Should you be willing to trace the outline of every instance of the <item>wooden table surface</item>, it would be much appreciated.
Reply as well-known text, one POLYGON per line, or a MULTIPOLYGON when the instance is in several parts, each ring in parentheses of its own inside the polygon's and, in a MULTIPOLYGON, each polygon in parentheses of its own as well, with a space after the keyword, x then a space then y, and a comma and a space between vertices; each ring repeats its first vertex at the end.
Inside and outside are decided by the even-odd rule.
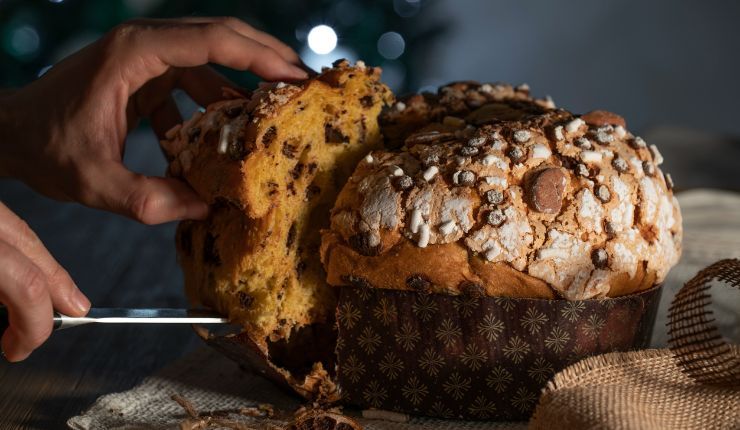
MULTIPOLYGON (((129 389, 146 376, 201 344, 188 326, 97 326, 91 325, 55 333, 51 339, 25 361, 17 364, 0 363, 0 429, 32 429, 63 428, 67 419, 85 409, 101 394, 129 389)), ((145 226, 115 215, 89 209, 73 204, 63 204, 38 196, 23 185, 11 180, 1 180, 0 185, 0 199, 29 223, 53 254, 68 271, 97 307, 186 307, 186 302, 182 293, 182 276, 176 262, 173 241, 175 225, 145 226)), ((130 141, 127 154, 127 164, 137 171, 154 175, 163 172, 164 164, 153 139, 145 132, 139 132, 130 141)), ((740 174, 729 178, 722 174, 698 185, 740 189, 740 174)), ((666 154, 667 162, 687 170, 691 168, 691 151, 676 151, 676 157, 666 154)), ((668 169, 675 178, 689 177, 691 173, 668 169)), ((719 163, 737 163, 719 156, 719 163)), ((729 150, 738 151, 735 143, 729 150)), ((675 142, 677 137, 668 133, 675 142)))

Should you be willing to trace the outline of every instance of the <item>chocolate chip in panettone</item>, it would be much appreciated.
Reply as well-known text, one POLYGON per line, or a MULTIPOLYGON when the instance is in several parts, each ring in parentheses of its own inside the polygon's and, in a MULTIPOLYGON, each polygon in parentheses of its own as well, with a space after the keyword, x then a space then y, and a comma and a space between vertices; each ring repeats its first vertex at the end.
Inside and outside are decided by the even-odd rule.
POLYGON ((614 126, 618 125, 626 128, 626 123, 624 119, 620 116, 614 113, 608 111, 602 110, 596 110, 587 113, 581 116, 581 119, 590 125, 597 126, 603 126, 610 125, 614 126))
POLYGON ((349 138, 343 134, 340 130, 332 125, 327 123, 324 127, 325 135, 325 141, 328 143, 332 143, 336 144, 341 143, 348 143, 349 138))
POLYGON ((292 223, 289 229, 286 241, 286 248, 291 248, 295 241, 296 235, 296 225, 295 223, 296 222, 292 223))
POLYGON ((517 163, 522 160, 525 156, 524 152, 521 148, 517 147, 511 147, 507 152, 507 156, 515 163, 517 163))
POLYGON ((287 140, 282 143, 283 144, 281 152, 286 158, 293 159, 296 157, 297 151, 297 146, 290 144, 287 140))
POLYGON ((578 148, 589 150, 593 148, 593 146, 589 140, 587 138, 583 137, 578 137, 574 142, 575 146, 580 147, 578 148))
POLYGON ((414 183, 413 179, 409 176, 404 174, 404 175, 395 178, 395 179, 394 183, 397 190, 401 191, 410 189, 414 184, 414 183))
POLYGON ((368 95, 361 97, 359 100, 360 104, 365 108, 369 108, 373 106, 374 100, 372 96, 373 95, 368 95))
POLYGON ((466 170, 456 172, 453 176, 453 181, 456 185, 463 186, 471 186, 475 184, 476 176, 472 171, 466 170))
POLYGON ((598 185, 595 191, 595 194, 598 199, 604 203, 610 202, 611 198, 611 193, 609 189, 606 185, 600 184, 602 185, 598 185))
POLYGON ((632 148, 636 149, 640 149, 645 148, 647 147, 646 143, 641 137, 637 136, 632 139, 629 140, 629 143, 632 148))
POLYGON ((617 233, 615 227, 613 223, 609 221, 604 221, 604 230, 607 234, 607 238, 611 240, 611 239, 615 238, 617 233))
POLYGON ((271 126, 265 132, 262 137, 261 142, 262 140, 263 147, 267 148, 273 142, 277 135, 277 129, 275 126, 271 126))
POLYGON ((592 132, 595 140, 602 145, 606 145, 614 141, 614 136, 611 134, 614 129, 610 126, 602 126, 592 132))
POLYGON ((591 258, 593 263, 596 268, 602 269, 608 267, 608 253, 603 248, 599 248, 592 251, 591 258))
POLYGON ((485 193, 485 198, 487 202, 488 203, 492 205, 497 205, 503 202, 504 200, 504 195, 502 191, 496 190, 490 190, 485 193))
POLYGON ((425 167, 429 167, 433 165, 438 165, 440 162, 440 158, 438 154, 432 153, 428 153, 423 156, 421 160, 425 167))
POLYGON ((362 255, 369 256, 374 256, 378 255, 379 251, 379 244, 377 240, 371 233, 367 232, 363 232, 354 235, 350 237, 348 241, 350 246, 356 251, 362 255))
POLYGON ((627 172, 628 168, 628 163, 623 158, 616 156, 612 161, 612 165, 619 173, 623 173, 627 172))
POLYGON ((479 147, 484 145, 486 141, 486 138, 481 136, 477 136, 479 137, 474 137, 468 140, 466 144, 471 147, 479 147))
POLYGON ((518 143, 524 143, 530 140, 531 138, 531 132, 527 130, 517 130, 513 133, 513 136, 514 140, 518 143))
POLYGON ((567 183, 567 177, 565 173, 561 168, 553 167, 548 167, 536 173, 534 178, 529 181, 528 196, 529 202, 533 209, 539 212, 549 214, 554 214, 559 213, 562 207, 563 194, 567 183))
POLYGON ((485 217, 487 224, 492 226, 497 227, 503 224, 506 220, 506 216, 501 209, 493 209, 488 212, 485 217))
POLYGON ((221 259, 215 243, 216 238, 209 232, 207 232, 204 239, 203 252, 203 261, 207 264, 215 266, 221 265, 221 259))
POLYGON ((655 175, 656 171, 656 169, 654 165, 649 161, 645 160, 642 164, 643 170, 646 175, 651 176, 651 177, 655 175))
POLYGON ((431 282, 425 275, 416 273, 418 274, 413 274, 406 279, 406 285, 410 288, 417 291, 425 293, 431 292, 432 284, 431 282))
POLYGON ((473 156, 478 154, 480 150, 476 147, 466 146, 464 146, 459 149, 459 154, 463 156, 473 156))
POLYGON ((249 309, 253 303, 254 301, 254 297, 244 292, 238 292, 237 295, 240 306, 245 309, 249 309))
POLYGON ((575 168, 575 172, 580 176, 585 177, 587 178, 591 176, 591 173, 586 165, 579 163, 575 168))

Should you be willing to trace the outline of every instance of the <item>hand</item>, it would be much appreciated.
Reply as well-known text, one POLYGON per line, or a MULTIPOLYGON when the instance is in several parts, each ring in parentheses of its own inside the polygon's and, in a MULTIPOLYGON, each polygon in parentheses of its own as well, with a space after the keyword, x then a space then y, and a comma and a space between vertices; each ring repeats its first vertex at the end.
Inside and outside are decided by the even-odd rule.
POLYGON ((295 52, 274 38, 234 18, 186 18, 171 20, 140 20, 122 24, 97 41, 56 65, 43 76, 25 87, 0 98, 0 175, 19 178, 36 190, 55 199, 77 201, 89 206, 116 212, 148 224, 207 216, 207 206, 187 185, 174 178, 146 177, 130 171, 122 164, 125 136, 141 117, 149 117, 158 136, 181 120, 170 93, 173 88, 182 88, 199 104, 206 105, 222 98, 222 87, 234 85, 206 65, 211 62, 242 70, 249 70, 268 80, 294 80, 308 77, 295 52))
POLYGON ((67 272, 56 262, 26 223, 0 202, 0 281, 0 301, 8 307, 10 326, 2 336, 1 346, 7 360, 12 362, 23 360, 49 337, 53 324, 52 319, 53 309, 71 316, 84 316, 90 308, 90 302, 77 288, 67 272))

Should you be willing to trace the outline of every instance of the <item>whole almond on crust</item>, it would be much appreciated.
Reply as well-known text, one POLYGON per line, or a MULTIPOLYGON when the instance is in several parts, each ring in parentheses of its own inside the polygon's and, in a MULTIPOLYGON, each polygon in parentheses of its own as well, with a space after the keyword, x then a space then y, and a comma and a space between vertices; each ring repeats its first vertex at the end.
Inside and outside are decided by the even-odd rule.
POLYGON ((567 176, 561 168, 555 167, 550 167, 537 172, 535 177, 531 180, 529 190, 529 202, 533 209, 539 212, 550 214, 554 214, 559 213, 562 207, 562 202, 567 180, 567 176))
POLYGON ((617 125, 624 127, 626 127, 626 123, 624 119, 620 116, 614 113, 608 111, 602 110, 595 110, 585 114, 581 116, 581 119, 590 125, 596 126, 617 125))

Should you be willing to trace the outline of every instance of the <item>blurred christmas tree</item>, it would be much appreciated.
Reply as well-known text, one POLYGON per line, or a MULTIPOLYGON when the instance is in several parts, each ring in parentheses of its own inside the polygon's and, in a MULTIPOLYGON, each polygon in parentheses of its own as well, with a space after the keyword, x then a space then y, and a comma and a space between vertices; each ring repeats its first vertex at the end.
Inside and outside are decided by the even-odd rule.
MULTIPOLYGON (((381 1, 359 0, 282 0, 260 1, 229 0, 217 1, 172 0, 4 0, 0 5, 0 87, 20 86, 34 79, 51 65, 99 37, 116 24, 137 17, 165 18, 187 16, 235 16, 262 30, 272 34, 294 47, 307 64, 315 68, 329 64, 337 58, 362 59, 368 64, 381 66, 384 70, 384 80, 396 91, 416 90, 418 86, 415 61, 444 29, 443 25, 426 22, 424 18, 425 0, 391 0, 381 1)), ((251 75, 222 69, 234 82, 249 87, 255 86, 257 79, 251 75)))

